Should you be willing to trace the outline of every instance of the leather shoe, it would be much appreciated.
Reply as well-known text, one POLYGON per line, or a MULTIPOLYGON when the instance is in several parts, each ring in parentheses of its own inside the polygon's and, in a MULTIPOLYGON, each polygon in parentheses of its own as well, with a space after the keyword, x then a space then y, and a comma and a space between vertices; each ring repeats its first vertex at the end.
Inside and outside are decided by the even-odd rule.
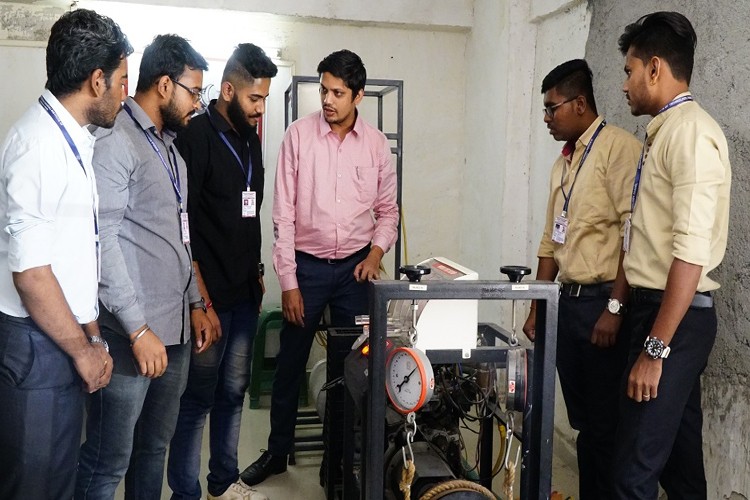
POLYGON ((268 451, 264 451, 259 459, 246 468, 240 475, 241 480, 247 485, 252 486, 260 483, 270 476, 287 471, 287 456, 274 456, 268 451))

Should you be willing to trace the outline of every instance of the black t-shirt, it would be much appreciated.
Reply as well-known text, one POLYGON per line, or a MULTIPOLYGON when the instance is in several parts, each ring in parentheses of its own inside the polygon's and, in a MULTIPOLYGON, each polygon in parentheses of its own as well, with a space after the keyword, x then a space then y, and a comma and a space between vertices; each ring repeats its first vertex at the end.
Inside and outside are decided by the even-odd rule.
POLYGON ((208 111, 192 119, 186 129, 179 134, 175 142, 187 165, 188 177, 188 207, 193 258, 198 262, 202 276, 215 307, 220 310, 248 300, 260 303, 262 294, 259 282, 258 264, 261 260, 261 227, 259 217, 263 197, 264 173, 260 140, 255 131, 242 138, 215 109, 215 101, 211 101, 208 111), (242 192, 247 190, 248 156, 252 161, 251 188, 256 194, 256 217, 242 217, 242 192), (220 135, 221 130, 243 163, 241 167, 235 156, 220 135))

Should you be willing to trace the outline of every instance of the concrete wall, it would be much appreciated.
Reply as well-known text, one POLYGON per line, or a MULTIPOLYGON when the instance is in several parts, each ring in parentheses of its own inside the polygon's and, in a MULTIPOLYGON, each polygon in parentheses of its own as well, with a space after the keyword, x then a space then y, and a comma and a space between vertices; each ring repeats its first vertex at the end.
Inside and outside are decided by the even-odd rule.
MULTIPOLYGON (((748 99, 746 83, 750 77, 750 65, 747 58, 750 48, 750 28, 746 21, 750 12, 750 3, 725 0, 709 2, 684 2, 671 0, 658 3, 658 10, 676 10, 684 13, 692 22, 699 38, 691 87, 697 99, 713 116, 723 128, 728 140, 733 173, 732 200, 728 249, 723 264, 713 275, 723 285, 716 297, 719 320, 718 337, 703 379, 704 433, 704 447, 710 499, 750 498, 750 389, 747 384, 750 373, 750 344, 747 337, 750 326, 750 221, 746 211, 750 201, 748 168, 750 164, 750 128, 747 117, 748 99)), ((645 0, 626 2, 614 0, 591 0, 593 15, 586 54, 594 70, 597 100, 611 121, 642 136, 649 118, 631 116, 621 91, 623 59, 617 50, 617 39, 626 25, 655 10, 653 3, 645 0)))

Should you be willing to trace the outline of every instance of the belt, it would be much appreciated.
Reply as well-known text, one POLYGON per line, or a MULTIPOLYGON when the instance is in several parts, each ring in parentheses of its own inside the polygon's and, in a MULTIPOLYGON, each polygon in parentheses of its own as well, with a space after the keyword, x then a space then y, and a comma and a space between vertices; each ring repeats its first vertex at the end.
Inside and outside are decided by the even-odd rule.
POLYGON ((610 295, 613 287, 613 282, 606 282, 602 283, 590 284, 585 285, 576 283, 564 283, 560 285, 560 295, 567 297, 602 297, 610 295))
POLYGON ((353 254, 343 258, 334 259, 330 258, 321 258, 305 252, 297 250, 296 253, 301 255, 311 260, 322 262, 329 264, 337 264, 344 263, 352 259, 363 255, 369 253, 370 247, 369 244, 364 247, 353 254))
MULTIPOLYGON (((663 299, 664 291, 660 290, 640 288, 631 288, 630 290, 631 304, 660 304, 663 299)), ((709 292, 696 292, 691 302, 690 307, 696 309, 707 309, 713 307, 713 299, 709 292)))

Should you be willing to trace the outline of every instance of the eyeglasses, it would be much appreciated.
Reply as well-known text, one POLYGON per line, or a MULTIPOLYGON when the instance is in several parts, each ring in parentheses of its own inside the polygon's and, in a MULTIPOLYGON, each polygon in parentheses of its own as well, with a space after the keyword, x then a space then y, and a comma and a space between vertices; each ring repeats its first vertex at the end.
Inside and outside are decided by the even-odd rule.
POLYGON ((551 106, 545 106, 543 110, 544 115, 549 118, 553 119, 557 108, 558 108, 564 104, 575 100, 578 97, 574 97, 574 98, 569 99, 551 106))
POLYGON ((180 82, 176 80, 170 78, 172 82, 181 87, 191 94, 193 99, 193 103, 198 103, 201 99, 203 95, 203 89, 198 90, 193 88, 188 87, 180 82))

